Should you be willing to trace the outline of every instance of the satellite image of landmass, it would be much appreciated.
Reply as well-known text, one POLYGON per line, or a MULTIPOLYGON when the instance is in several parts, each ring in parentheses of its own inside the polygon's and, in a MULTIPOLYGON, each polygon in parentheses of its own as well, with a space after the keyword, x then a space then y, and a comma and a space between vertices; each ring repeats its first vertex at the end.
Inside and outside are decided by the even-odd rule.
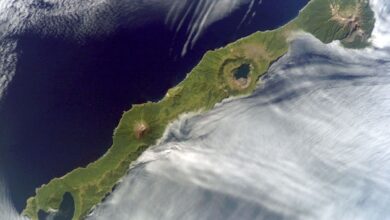
POLYGON ((284 219, 313 220, 390 220, 390 93, 390 1, 383 0, 38 0, 0 0, 0 220, 254 220, 284 219))

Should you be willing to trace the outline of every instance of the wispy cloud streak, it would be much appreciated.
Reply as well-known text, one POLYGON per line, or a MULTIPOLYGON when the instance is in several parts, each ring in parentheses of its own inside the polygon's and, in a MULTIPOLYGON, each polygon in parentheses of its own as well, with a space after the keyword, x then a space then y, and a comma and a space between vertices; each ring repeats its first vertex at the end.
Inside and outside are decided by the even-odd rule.
MULTIPOLYGON (((223 18, 228 15, 239 7, 249 2, 249 0, 203 0, 197 1, 186 0, 182 1, 177 1, 172 4, 171 8, 166 18, 166 23, 173 29, 177 32, 183 31, 182 29, 187 28, 186 35, 186 41, 183 46, 181 53, 182 57, 186 54, 188 50, 192 49, 195 44, 199 38, 208 27, 215 22, 223 18), (187 22, 189 23, 184 28, 183 24, 187 22)), ((256 0, 251 0, 251 2, 248 6, 248 13, 253 10, 253 6, 256 0)), ((244 20, 245 20, 247 16, 246 14, 244 20)))
POLYGON ((5 220, 28 220, 28 219, 24 217, 19 215, 11 203, 9 197, 8 198, 8 193, 2 181, 0 181, 0 219, 5 220))

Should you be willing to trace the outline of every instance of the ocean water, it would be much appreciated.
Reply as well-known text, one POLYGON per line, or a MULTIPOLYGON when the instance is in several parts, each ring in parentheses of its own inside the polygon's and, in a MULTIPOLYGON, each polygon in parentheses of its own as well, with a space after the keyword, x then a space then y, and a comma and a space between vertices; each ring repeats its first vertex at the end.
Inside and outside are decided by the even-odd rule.
POLYGON ((127 176, 123 178, 116 189, 88 218, 92 220, 115 219, 192 219, 235 220, 272 219, 381 220, 390 218, 390 102, 390 34, 390 3, 384 0, 371 1, 377 20, 371 47, 363 50, 344 49, 337 41, 326 46, 308 34, 298 34, 292 42, 289 53, 274 63, 253 95, 225 101, 206 114, 185 116, 171 125, 161 143, 147 150, 133 165, 127 176))
POLYGON ((83 166, 103 155, 110 145, 112 132, 118 122, 123 111, 128 110, 132 104, 158 100, 162 97, 168 89, 181 81, 207 50, 219 47, 258 30, 274 29, 293 18, 308 0, 290 1, 276 0, 253 1, 207 0, 198 2, 192 1, 103 1, 26 1, 7 0, 0 3, 0 110, 0 175, 8 189, 7 195, 19 212, 25 205, 25 200, 34 194, 35 188, 55 177, 61 176, 79 166, 83 166))

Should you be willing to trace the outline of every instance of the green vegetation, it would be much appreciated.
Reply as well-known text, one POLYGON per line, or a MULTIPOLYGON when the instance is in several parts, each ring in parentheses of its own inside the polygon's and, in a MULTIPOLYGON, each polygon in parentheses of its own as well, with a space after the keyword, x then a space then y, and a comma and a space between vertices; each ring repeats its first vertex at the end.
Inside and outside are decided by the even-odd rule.
POLYGON ((125 175, 131 162, 137 159, 140 154, 149 146, 153 145, 161 137, 168 124, 184 113, 191 112, 206 111, 213 108, 215 104, 229 97, 238 95, 247 94, 254 90, 259 77, 264 74, 272 63, 288 51, 288 39, 292 32, 303 30, 312 34, 323 42, 328 43, 334 40, 342 40, 344 45, 354 47, 361 47, 366 45, 374 24, 373 13, 370 9, 367 2, 362 0, 312 0, 300 13, 298 17, 284 26, 272 31, 258 32, 217 50, 207 52, 199 63, 180 84, 169 90, 164 98, 156 103, 149 102, 141 105, 135 105, 128 111, 124 113, 120 122, 113 135, 113 144, 106 154, 96 161, 83 168, 79 168, 60 178, 55 178, 47 184, 37 189, 35 197, 29 198, 23 214, 35 220, 40 209, 46 212, 59 209, 64 193, 69 192, 75 200, 75 211, 73 219, 78 220, 86 216, 91 209, 110 193, 119 179, 125 175), (245 82, 237 82, 232 72, 243 64, 250 64, 250 71, 245 82))

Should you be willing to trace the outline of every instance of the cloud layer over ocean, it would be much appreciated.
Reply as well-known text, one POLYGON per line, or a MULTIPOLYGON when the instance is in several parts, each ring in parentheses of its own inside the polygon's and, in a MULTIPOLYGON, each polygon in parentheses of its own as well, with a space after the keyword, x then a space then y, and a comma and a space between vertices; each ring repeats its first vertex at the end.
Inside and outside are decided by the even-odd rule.
POLYGON ((147 151, 109 199, 101 205, 90 219, 267 219, 387 219, 390 215, 390 164, 390 59, 373 53, 369 59, 362 52, 341 50, 337 45, 325 46, 307 36, 294 41, 290 53, 273 66, 265 82, 252 96, 226 102, 207 114, 179 121, 172 125, 168 138, 161 144, 147 151))
MULTIPOLYGON (((374 32, 373 44, 380 49, 371 48, 361 51, 343 49, 336 43, 324 45, 307 35, 298 36, 292 45, 289 53, 273 65, 265 79, 253 95, 224 102, 207 114, 184 117, 171 125, 164 140, 144 153, 113 193, 95 211, 89 218, 98 220, 149 219, 290 219, 385 219, 390 217, 390 147, 390 59, 388 26, 390 18, 389 3, 384 0, 374 0, 372 4, 376 12, 378 22, 374 32)), ((47 1, 29 1, 1 2, 0 8, 12 9, 19 17, 0 17, 0 39, 7 53, 0 53, 0 74, 7 73, 7 82, 12 74, 2 71, 2 67, 12 70, 15 60, 12 54, 16 44, 10 37, 34 26, 50 28, 38 30, 46 34, 68 34, 76 39, 80 39, 87 34, 95 32, 106 25, 94 27, 96 20, 102 18, 101 13, 111 13, 113 6, 105 1, 85 1, 85 5, 78 5, 73 0, 61 2, 47 1), (35 13, 27 24, 23 21, 31 10, 35 13), (98 13, 82 16, 85 7, 89 8, 88 13, 98 13), (73 24, 57 30, 58 24, 73 24)), ((0 219, 21 219, 7 199, 5 192, 0 191, 0 219)), ((180 20, 172 19, 170 14, 166 23, 180 25, 180 20)), ((199 27, 207 23, 200 20, 194 23, 199 27)), ((176 9, 165 7, 168 12, 176 9)), ((103 28, 102 33, 110 28, 103 28)))
POLYGON ((146 151, 140 158, 112 195, 98 207, 89 219, 97 220, 110 219, 248 219, 375 219, 380 220, 390 218, 390 138, 390 54, 385 39, 390 39, 387 30, 389 16, 388 5, 385 1, 374 1, 373 5, 379 20, 374 33, 373 45, 383 49, 345 50, 337 43, 323 45, 311 36, 301 35, 294 40, 289 53, 273 65, 265 79, 253 95, 224 102, 209 113, 192 117, 185 117, 172 124, 162 143, 146 151))

